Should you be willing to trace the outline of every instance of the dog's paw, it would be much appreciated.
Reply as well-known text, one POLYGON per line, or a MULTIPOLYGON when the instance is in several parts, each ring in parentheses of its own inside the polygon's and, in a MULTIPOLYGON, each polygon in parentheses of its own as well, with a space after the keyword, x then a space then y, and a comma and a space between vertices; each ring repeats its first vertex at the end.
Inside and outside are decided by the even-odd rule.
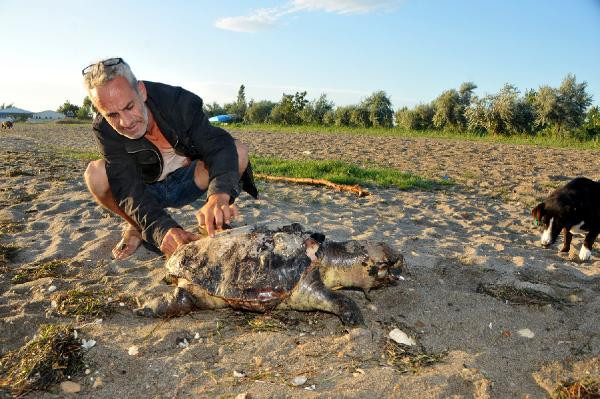
POLYGON ((582 244, 579 255, 579 259, 582 261, 586 261, 590 259, 591 257, 591 250, 590 250, 583 245, 582 244))

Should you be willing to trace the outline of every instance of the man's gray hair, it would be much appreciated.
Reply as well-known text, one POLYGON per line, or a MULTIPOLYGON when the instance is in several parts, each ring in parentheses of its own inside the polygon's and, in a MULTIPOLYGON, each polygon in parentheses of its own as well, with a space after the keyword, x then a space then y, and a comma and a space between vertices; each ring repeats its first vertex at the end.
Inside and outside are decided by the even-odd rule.
POLYGON ((84 84, 87 91, 89 92, 94 88, 107 83, 119 76, 124 77, 130 84, 133 89, 137 91, 137 80, 126 61, 122 61, 115 65, 105 66, 102 60, 96 63, 91 65, 89 71, 83 75, 84 84))

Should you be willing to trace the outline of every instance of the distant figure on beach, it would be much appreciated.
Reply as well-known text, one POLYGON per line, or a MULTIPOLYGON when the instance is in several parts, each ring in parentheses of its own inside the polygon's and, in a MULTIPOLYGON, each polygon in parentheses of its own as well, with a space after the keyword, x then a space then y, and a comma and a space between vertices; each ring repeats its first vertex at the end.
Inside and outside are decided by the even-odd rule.
POLYGON ((137 80, 127 63, 121 58, 110 58, 88 66, 82 70, 84 83, 93 104, 99 112, 93 123, 94 134, 103 159, 90 162, 84 175, 87 186, 97 202, 121 217, 127 222, 120 240, 111 252, 116 259, 123 259, 134 253, 143 240, 153 245, 168 257, 181 245, 201 238, 197 234, 185 230, 164 210, 168 207, 180 207, 193 202, 206 193, 207 201, 196 214, 197 221, 211 236, 238 215, 238 209, 233 203, 240 191, 240 177, 245 191, 256 197, 258 193, 253 183, 248 158, 248 146, 236 140, 226 131, 210 124, 203 111, 201 98, 182 88, 159 83, 137 80))

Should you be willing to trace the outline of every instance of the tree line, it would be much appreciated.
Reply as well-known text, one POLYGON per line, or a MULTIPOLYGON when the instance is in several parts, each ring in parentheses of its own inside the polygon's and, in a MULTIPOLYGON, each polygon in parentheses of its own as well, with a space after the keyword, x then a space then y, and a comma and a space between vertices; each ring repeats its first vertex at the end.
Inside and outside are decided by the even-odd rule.
POLYGON ((313 125, 368 128, 375 127, 398 128, 408 130, 448 130, 481 134, 502 135, 547 135, 576 138, 586 140, 600 137, 600 111, 598 106, 590 107, 593 98, 586 90, 587 82, 578 83, 574 75, 568 74, 558 87, 542 86, 536 90, 530 89, 522 93, 513 85, 507 84, 497 93, 478 97, 473 93, 477 86, 472 82, 465 82, 457 89, 446 90, 429 103, 420 104, 412 108, 402 107, 394 112, 389 96, 383 91, 376 91, 358 104, 338 107, 323 94, 318 99, 308 100, 306 91, 283 95, 279 102, 246 100, 244 84, 240 86, 236 101, 222 105, 215 102, 203 105, 207 116, 226 114, 235 116, 236 120, 243 123, 266 123, 288 125, 313 125))

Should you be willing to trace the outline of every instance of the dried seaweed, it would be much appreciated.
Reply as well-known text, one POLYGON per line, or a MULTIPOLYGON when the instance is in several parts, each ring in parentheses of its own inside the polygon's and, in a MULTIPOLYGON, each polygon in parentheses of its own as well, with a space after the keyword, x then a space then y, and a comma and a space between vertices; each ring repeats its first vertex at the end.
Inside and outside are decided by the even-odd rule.
POLYGON ((600 377, 596 376, 594 377, 587 377, 577 380, 573 380, 573 379, 562 382, 556 389, 553 395, 553 398, 558 399, 596 399, 600 398, 600 377))
POLYGON ((517 288, 513 286, 507 285, 487 284, 481 283, 477 288, 476 292, 485 294, 501 300, 506 301, 512 304, 543 305, 551 304, 560 305, 564 305, 565 301, 559 298, 554 297, 538 290, 523 288, 517 288))
POLYGON ((69 326, 57 325, 42 325, 33 339, 20 349, 9 352, 0 359, 0 390, 7 391, 18 397, 35 390, 46 390, 52 385, 82 372, 84 368, 83 355, 80 343, 75 337, 73 328, 69 326))

